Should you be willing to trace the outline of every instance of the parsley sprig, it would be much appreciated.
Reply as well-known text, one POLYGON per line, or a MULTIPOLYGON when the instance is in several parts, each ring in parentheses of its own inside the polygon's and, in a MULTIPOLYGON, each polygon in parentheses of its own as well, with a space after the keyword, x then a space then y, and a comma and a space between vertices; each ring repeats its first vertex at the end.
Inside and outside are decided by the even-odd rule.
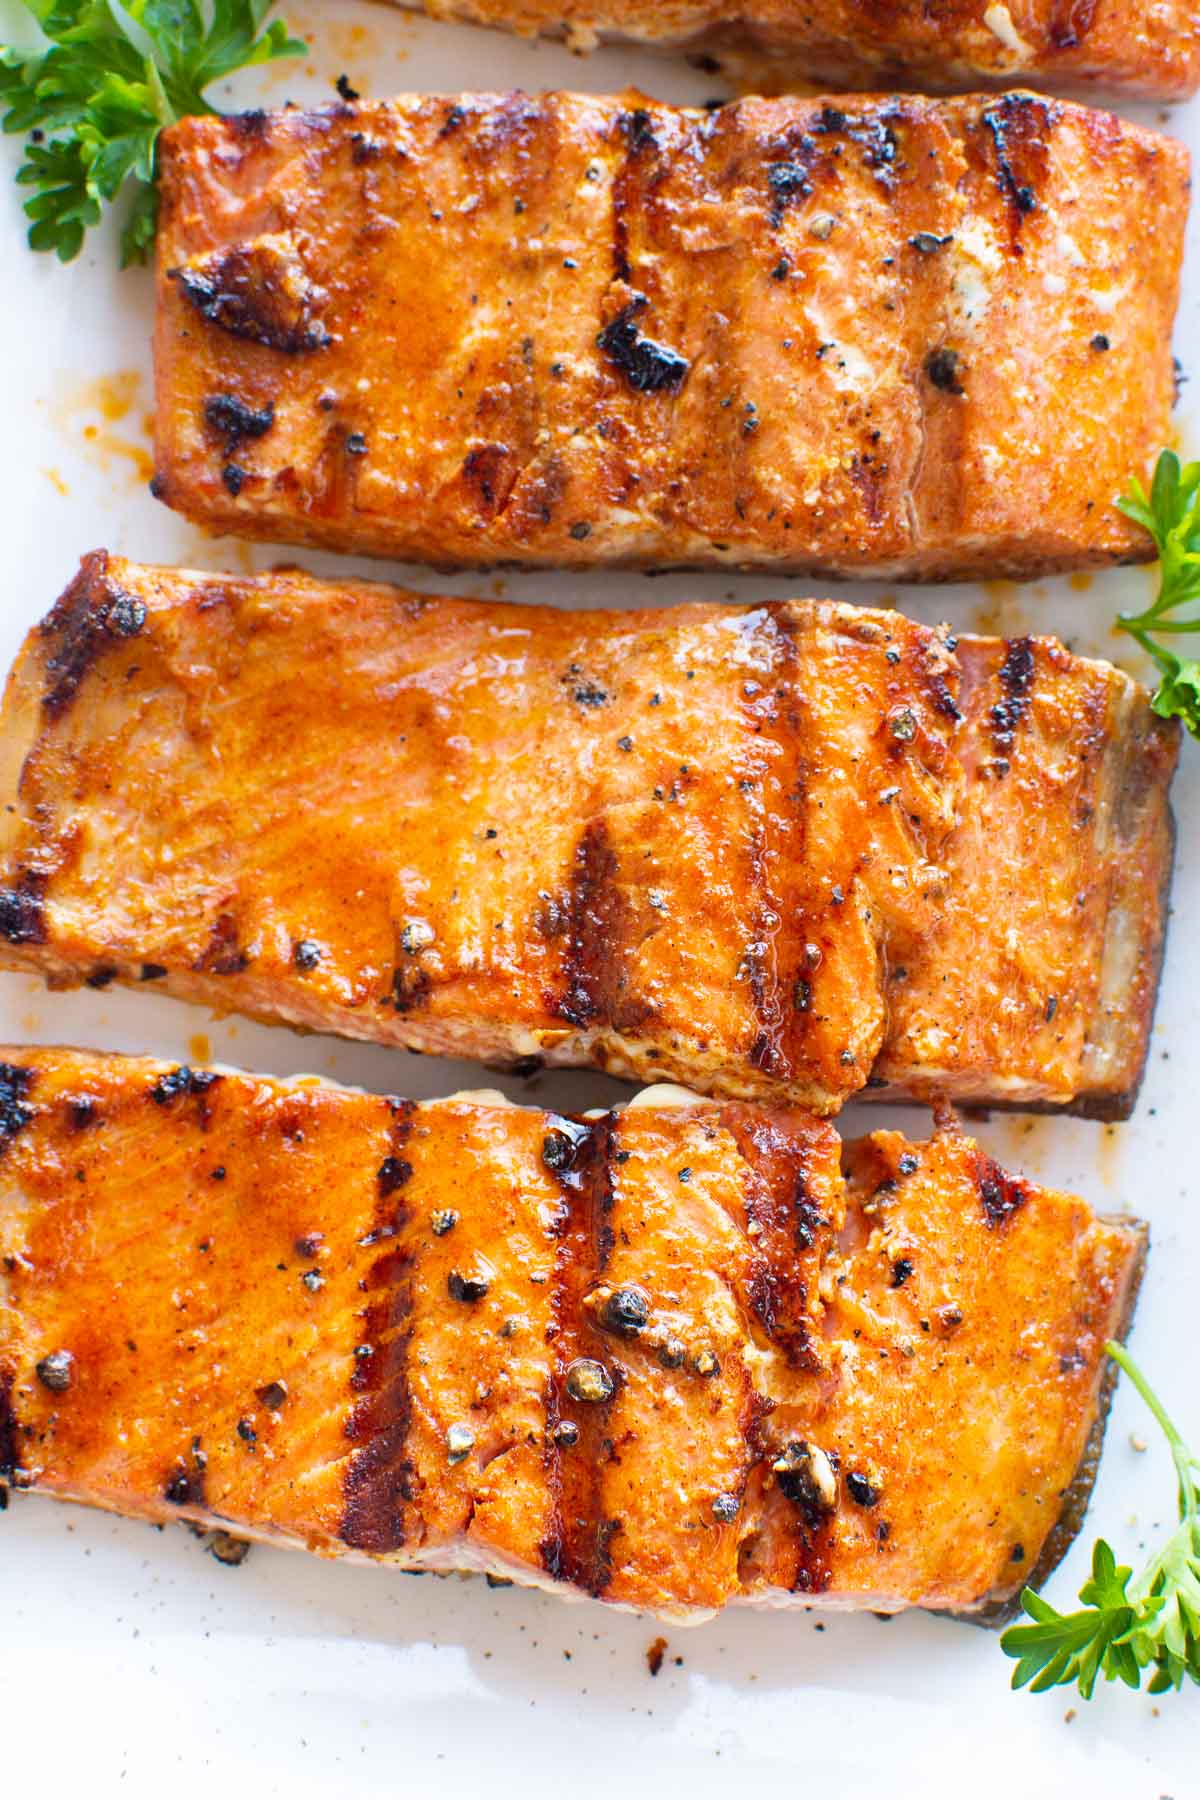
POLYGON ((1150 654, 1162 677, 1153 698, 1153 710, 1164 718, 1179 717, 1193 737, 1200 737, 1200 660, 1181 657, 1161 638, 1200 631, 1200 610, 1180 611, 1200 604, 1200 461, 1182 465, 1174 451, 1163 450, 1158 457, 1149 495, 1135 478, 1129 492, 1117 501, 1118 508, 1150 532, 1160 553, 1160 586, 1154 602, 1141 614, 1119 614, 1117 623, 1150 654))
POLYGON ((1139 1690, 1144 1672, 1150 1671, 1149 1690, 1152 1694, 1181 1688, 1185 1677, 1200 1685, 1200 1462, 1192 1453, 1139 1369, 1123 1347, 1110 1341, 1106 1351, 1127 1374, 1167 1438, 1177 1474, 1179 1526, 1136 1578, 1129 1567, 1117 1565, 1111 1546, 1099 1539, 1094 1549, 1091 1575, 1079 1592, 1082 1610, 1063 1615, 1030 1588, 1022 1593, 1021 1604, 1032 1623, 1012 1626, 1001 1638, 1002 1649, 1017 1661, 1011 1686, 1040 1692, 1057 1685, 1077 1685, 1084 1699, 1091 1698, 1099 1676, 1139 1690))
POLYGON ((0 106, 4 106, 3 130, 27 137, 25 157, 17 182, 34 190, 25 204, 31 248, 55 253, 64 263, 77 256, 87 230, 99 222, 104 208, 128 188, 129 202, 121 238, 121 264, 144 261, 155 236, 157 217, 157 145, 161 130, 182 116, 213 111, 203 98, 206 87, 240 69, 307 51, 279 20, 262 29, 273 0, 86 0, 24 0, 49 44, 34 53, 0 45, 0 106))

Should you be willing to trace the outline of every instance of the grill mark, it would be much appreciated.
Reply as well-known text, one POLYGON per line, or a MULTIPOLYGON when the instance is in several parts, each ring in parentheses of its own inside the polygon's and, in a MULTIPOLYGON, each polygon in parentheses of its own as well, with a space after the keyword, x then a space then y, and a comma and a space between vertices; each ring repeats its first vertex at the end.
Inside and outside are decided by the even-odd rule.
POLYGON ((412 1408, 407 1368, 413 1304, 411 1268, 413 1249, 393 1242, 411 1215, 399 1193, 411 1173, 411 1165, 401 1154, 410 1135, 415 1108, 413 1102, 392 1100, 391 1107, 390 1151, 382 1166, 395 1165, 386 1181, 375 1180, 376 1204, 372 1229, 363 1241, 367 1246, 384 1240, 390 1246, 373 1261, 362 1282, 370 1298, 361 1315, 360 1346, 372 1346, 370 1355, 356 1356, 349 1384, 357 1399, 345 1427, 346 1436, 359 1447, 347 1459, 339 1537, 348 1547, 379 1554, 401 1549, 407 1541, 405 1508, 412 1503, 414 1466, 406 1451, 412 1408))
POLYGON ((978 1192, 985 1215, 988 1228, 994 1230, 1004 1225, 1025 1203, 1030 1195, 1026 1182, 1009 1174, 983 1152, 977 1149, 970 1156, 970 1174, 978 1192))
POLYGON ((580 1028, 596 1022, 615 1023, 618 1009, 624 1021, 633 1025, 641 1014, 620 1002, 624 978, 619 949, 623 936, 623 901, 612 883, 619 863, 604 819, 593 820, 585 827, 577 845, 563 920, 561 908, 554 913, 565 940, 562 963, 563 992, 550 1003, 554 1013, 580 1028))
POLYGON ((146 620, 146 605, 108 579, 108 554, 102 550, 85 556, 75 577, 40 626, 38 633, 52 643, 45 665, 45 685, 42 698, 43 713, 51 720, 59 718, 69 707, 90 670, 111 645, 138 636, 146 620))
POLYGON ((811 1191, 812 1140, 810 1131, 789 1129, 786 1115, 765 1113, 737 1103, 721 1107, 720 1124, 733 1138, 743 1165, 742 1188, 747 1221, 759 1227, 753 1246, 748 1295, 750 1311, 791 1366, 811 1372, 824 1367, 807 1316, 810 1278, 818 1273, 832 1228, 811 1191))
POLYGON ((1037 186, 1045 176, 1046 161, 1044 141, 1056 116, 1051 107, 1029 95, 1007 95, 982 114, 982 122, 991 139, 997 187, 1009 205, 1010 247, 1015 255, 1023 254, 1020 236, 1025 218, 1037 208, 1037 186))
POLYGON ((799 721, 793 688, 797 654, 793 625, 783 609, 763 609, 761 616, 752 616, 752 628, 771 640, 772 668, 768 686, 742 700, 747 731, 751 738, 771 737, 785 754, 786 777, 765 772, 761 786, 748 791, 746 806, 756 814, 749 845, 749 884, 752 895, 752 938, 743 951, 742 962, 759 1028, 748 1053, 751 1064, 770 1076, 788 1080, 795 1072, 794 1050, 797 1038, 805 1036, 812 1019, 810 982, 807 1004, 796 1005, 797 984, 808 979, 810 970, 801 967, 803 932, 794 928, 785 931, 783 901, 770 887, 771 844, 768 839, 767 817, 791 819, 791 838, 803 833, 803 813, 798 803, 801 784, 798 766, 799 721), (784 794, 772 796, 769 789, 783 785, 784 794))
POLYGON ((1017 733, 1028 712, 1035 673, 1033 641, 1029 636, 1007 641, 1005 659, 999 671, 998 679, 1005 692, 1005 699, 992 707, 989 716, 997 749, 1002 755, 1012 751, 1017 733))
POLYGON ((646 163, 657 155, 659 146, 654 135, 652 117, 645 109, 637 108, 617 116, 614 129, 623 141, 624 153, 620 166, 614 171, 611 186, 614 279, 619 283, 629 283, 633 277, 629 252, 629 220, 635 209, 640 193, 646 163))
POLYGON ((540 1546, 542 1565, 553 1578, 575 1585, 594 1597, 604 1593, 612 1576, 612 1540, 621 1523, 602 1514, 603 1466, 612 1453, 606 1433, 612 1401, 596 1404, 573 1402, 565 1391, 565 1370, 577 1356, 591 1356, 606 1363, 618 1392, 622 1372, 613 1359, 611 1342, 589 1337, 581 1302, 584 1294, 607 1266, 613 1243, 611 1224, 614 1118, 611 1113, 595 1120, 574 1120, 548 1115, 548 1130, 570 1146, 570 1159, 553 1169, 564 1199, 560 1220, 554 1303, 554 1370, 547 1390, 544 1465, 551 1502, 549 1528, 540 1546), (555 1428, 566 1418, 576 1425, 579 1435, 575 1445, 563 1450, 555 1440, 555 1428))

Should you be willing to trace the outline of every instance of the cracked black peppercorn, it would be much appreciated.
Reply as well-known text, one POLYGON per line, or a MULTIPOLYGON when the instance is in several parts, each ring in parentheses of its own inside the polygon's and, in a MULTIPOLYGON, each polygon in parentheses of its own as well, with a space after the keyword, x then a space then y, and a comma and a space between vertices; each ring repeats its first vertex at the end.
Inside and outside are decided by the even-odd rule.
POLYGON ((645 1291, 633 1284, 613 1290, 604 1302, 600 1317, 601 1322, 604 1328, 618 1335, 628 1337, 636 1336, 645 1329, 650 1317, 650 1303, 645 1291))
POLYGON ((466 1275, 457 1270, 452 1270, 447 1277, 447 1287, 451 1298, 461 1303, 473 1304, 483 1299, 490 1290, 490 1281, 479 1273, 466 1275))
POLYGON ((556 1172, 570 1167, 574 1154, 574 1147, 570 1139, 565 1133, 558 1131, 549 1131, 543 1139, 542 1148, 542 1159, 546 1167, 556 1172))
POLYGON ((431 1228, 435 1236, 441 1237, 449 1233, 458 1222, 459 1215, 454 1209, 435 1209, 431 1215, 431 1228))
POLYGON ((57 1350, 50 1353, 36 1364, 36 1373, 39 1380, 49 1391, 56 1393, 64 1393, 70 1388, 73 1376, 74 1362, 72 1354, 65 1350, 57 1350))
POLYGON ((663 1367, 669 1369, 676 1369, 682 1366, 686 1358, 686 1350, 682 1341, 675 1337, 667 1337, 658 1349, 658 1360, 663 1367))
POLYGON ((856 1504, 864 1508, 872 1508, 879 1502, 880 1491, 861 1471, 849 1471, 845 1478, 847 1491, 856 1504))
POLYGON ((566 1391, 572 1399, 582 1403, 601 1403, 611 1398, 614 1392, 614 1382, 604 1365, 592 1359, 578 1358, 571 1363, 566 1371, 565 1382, 566 1391))
POLYGON ((718 1358, 712 1350, 706 1348, 696 1353, 692 1360, 692 1367, 697 1374, 706 1379, 711 1379, 720 1374, 720 1363, 718 1358))
POLYGON ((304 1272, 301 1276, 302 1283, 309 1292, 314 1294, 320 1291, 324 1284, 324 1278, 319 1270, 312 1269, 304 1272))
POLYGON ((737 1497, 730 1493, 722 1493, 714 1498, 712 1505, 712 1512, 715 1518, 721 1523, 730 1523, 736 1518, 740 1510, 740 1503, 737 1497))
POLYGON ((579 1427, 572 1420, 561 1420, 555 1425, 553 1433, 554 1442, 561 1448, 572 1448, 579 1442, 579 1427))

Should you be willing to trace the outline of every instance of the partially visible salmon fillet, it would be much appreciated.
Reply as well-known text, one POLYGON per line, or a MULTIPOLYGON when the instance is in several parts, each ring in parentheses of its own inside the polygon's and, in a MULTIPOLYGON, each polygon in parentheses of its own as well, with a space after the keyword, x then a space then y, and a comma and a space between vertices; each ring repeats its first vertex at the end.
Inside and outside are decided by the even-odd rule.
POLYGON ((443 564, 720 565, 896 578, 1037 573, 1151 557, 1151 540, 1112 504, 1166 442, 1174 381, 1170 342, 1187 208, 1188 162, 1181 145, 1109 115, 1020 93, 961 99, 745 100, 711 112, 582 95, 474 95, 184 120, 163 134, 158 268, 156 490, 169 505, 216 531, 443 564))
POLYGON ((1105 1392, 1104 1341, 1127 1321, 1145 1244, 1140 1225, 1099 1221, 1082 1202, 1009 1176, 949 1123, 924 1145, 881 1131, 842 1152, 832 1127, 792 1110, 714 1103, 639 1105, 573 1120, 475 1095, 417 1106, 302 1080, 286 1082, 64 1050, 0 1049, 0 1465, 11 1484, 158 1521, 174 1518, 411 1568, 485 1570, 675 1618, 702 1617, 730 1602, 936 1607, 991 1616, 1052 1566, 1080 1521, 1098 1447, 1105 1392))
POLYGON ((23 648, 0 717, 0 965, 40 971, 55 985, 157 980, 180 997, 310 1029, 507 1064, 537 1057, 742 1097, 780 1097, 827 1114, 857 1091, 1124 1115, 1137 1093, 1154 1007, 1172 849, 1168 791, 1178 740, 1135 682, 1048 639, 959 641, 890 613, 817 602, 590 613, 437 599, 364 583, 323 584, 293 573, 246 579, 155 570, 97 552, 23 648))
MULTIPOLYGON (((1184 99, 1200 86, 1200 17, 1190 0, 937 0, 754 0, 732 8, 712 0, 521 0, 423 0, 431 16, 461 18, 526 34, 562 34, 576 51, 589 49, 601 38, 614 37, 719 56, 723 66, 774 79, 883 88, 911 85, 933 92, 988 83, 1026 82, 1054 87, 1093 85, 1105 92, 1121 91, 1156 99, 1184 99)), ((421 0, 402 0, 419 10, 421 0)))

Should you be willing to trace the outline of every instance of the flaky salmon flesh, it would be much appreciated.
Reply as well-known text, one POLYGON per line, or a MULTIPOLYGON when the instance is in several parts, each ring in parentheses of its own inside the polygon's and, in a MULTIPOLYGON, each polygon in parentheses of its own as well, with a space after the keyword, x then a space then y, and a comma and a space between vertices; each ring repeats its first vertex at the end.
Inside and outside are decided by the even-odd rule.
POLYGON ((156 491, 172 508, 217 531, 447 565, 718 565, 895 578, 1020 575, 1151 558, 1152 542, 1112 504, 1167 441, 1174 375, 1170 346, 1188 196, 1188 159, 1181 145, 1110 115, 1021 93, 992 98, 748 99, 711 111, 574 95, 473 95, 183 120, 162 135, 158 258, 156 491))
POLYGON ((21 651, 0 716, 0 965, 40 972, 54 985, 156 982, 182 998, 308 1029, 509 1065, 538 1058, 745 1098, 776 1097, 828 1114, 856 1092, 1124 1115, 1132 1104, 1146 1053, 1163 937, 1177 735, 1130 678, 1044 638, 958 640, 890 613, 823 602, 579 612, 432 598, 365 583, 326 584, 289 572, 246 580, 149 568, 97 552, 21 651))
POLYGON ((948 1121, 927 1144, 882 1131, 844 1148, 830 1126, 796 1111, 733 1103, 638 1104, 573 1120, 480 1094, 419 1105, 330 1087, 63 1050, 0 1050, 0 1457, 10 1484, 152 1520, 176 1519, 410 1568, 482 1570, 675 1618, 704 1616, 730 1602, 936 1608, 992 1616, 1055 1563, 1079 1523, 1098 1452, 1105 1398, 1103 1342, 1126 1324, 1144 1252, 1143 1227, 1097 1219, 1081 1201, 1009 1176, 948 1121))
MULTIPOLYGON (((776 79, 885 88, 912 85, 931 91, 1019 81, 1060 87, 1087 85, 1163 99, 1185 98, 1200 85, 1200 17, 1192 0, 937 0, 756 0, 731 7, 726 0, 534 0, 424 0, 424 10, 438 18, 455 17, 526 34, 564 35, 573 50, 588 50, 604 37, 705 52, 723 67, 776 79)), ((422 0, 401 0, 419 11, 422 0)))

